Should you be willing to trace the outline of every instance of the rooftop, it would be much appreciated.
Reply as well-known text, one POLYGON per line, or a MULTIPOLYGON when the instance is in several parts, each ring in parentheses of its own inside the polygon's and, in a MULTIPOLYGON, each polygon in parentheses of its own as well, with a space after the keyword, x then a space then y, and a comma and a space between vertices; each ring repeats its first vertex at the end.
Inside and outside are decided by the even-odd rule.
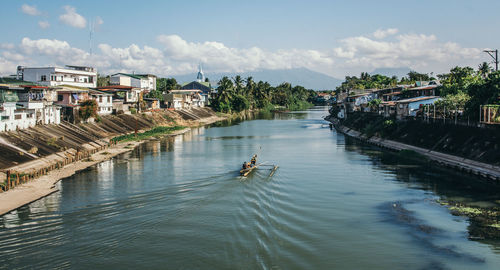
POLYGON ((137 79, 141 79, 149 77, 156 77, 155 75, 151 74, 137 74, 121 73, 115 73, 117 74, 113 74, 110 76, 121 75, 126 76, 137 79))
POLYGON ((36 85, 32 82, 31 82, 20 80, 14 78, 6 77, 1 77, 0 80, 0 84, 4 84, 19 85, 36 85))
POLYGON ((397 101, 394 102, 398 103, 409 103, 421 101, 426 100, 432 99, 436 99, 440 97, 437 96, 421 96, 423 97, 419 97, 413 98, 405 99, 397 101))

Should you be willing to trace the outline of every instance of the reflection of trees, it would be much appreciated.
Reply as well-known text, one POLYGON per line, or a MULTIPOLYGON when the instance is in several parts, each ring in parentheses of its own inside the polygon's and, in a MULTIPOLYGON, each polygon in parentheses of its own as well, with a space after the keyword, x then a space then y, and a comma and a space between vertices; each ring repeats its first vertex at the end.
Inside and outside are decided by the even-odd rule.
MULTIPOLYGON (((420 161, 412 159, 408 159, 395 152, 385 151, 377 147, 358 142, 354 139, 340 135, 337 138, 337 145, 343 145, 345 137, 345 148, 346 152, 356 152, 369 157, 371 162, 376 170, 393 173, 396 180, 402 183, 405 183, 407 188, 431 191, 445 201, 464 206, 471 206, 485 210, 493 211, 497 215, 500 208, 498 191, 499 186, 481 178, 471 175, 465 175, 447 168, 434 166, 424 161, 420 161), (488 207, 478 207, 478 205, 486 205, 491 205, 488 207)), ((498 231, 491 233, 490 223, 495 221, 496 217, 483 216, 471 217, 469 218, 470 224, 468 227, 469 235, 474 238, 499 239, 498 231)))

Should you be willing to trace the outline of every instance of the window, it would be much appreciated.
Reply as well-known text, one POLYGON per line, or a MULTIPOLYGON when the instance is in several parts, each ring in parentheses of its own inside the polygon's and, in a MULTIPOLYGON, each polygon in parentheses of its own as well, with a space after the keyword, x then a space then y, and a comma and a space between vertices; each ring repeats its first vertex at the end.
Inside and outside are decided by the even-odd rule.
POLYGON ((15 117, 16 120, 22 119, 22 114, 16 114, 15 117))
POLYGON ((111 101, 111 97, 109 95, 107 98, 107 102, 110 103, 111 101))
POLYGON ((57 98, 58 101, 63 101, 63 95, 58 95, 57 98))
POLYGON ((102 96, 99 96, 99 103, 102 103, 102 96))
POLYGON ((1 116, 1 120, 9 120, 10 117, 8 116, 1 116))
POLYGON ((41 75, 40 81, 46 81, 47 80, 47 76, 45 75, 41 75))
POLYGON ((94 82, 94 78, 95 77, 91 76, 89 78, 89 83, 93 83, 94 82))
POLYGON ((87 83, 88 82, 88 78, 84 78, 84 83, 87 83))

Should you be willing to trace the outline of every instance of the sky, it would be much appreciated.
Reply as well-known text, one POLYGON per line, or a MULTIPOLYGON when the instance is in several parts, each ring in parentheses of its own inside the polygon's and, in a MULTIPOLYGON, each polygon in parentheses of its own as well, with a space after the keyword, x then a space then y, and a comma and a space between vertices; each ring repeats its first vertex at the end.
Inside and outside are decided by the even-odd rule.
POLYGON ((243 72, 268 69, 306 68, 338 78, 372 71, 378 68, 409 68, 418 72, 440 74, 448 71, 455 66, 470 66, 476 68, 482 61, 491 62, 491 58, 482 50, 499 48, 500 1, 496 0, 427 0, 329 1, 311 0, 307 1, 283 0, 226 1, 222 0, 202 1, 136 1, 94 1, 16 1, 10 0, 1 2, 0 21, 2 32, 0 39, 0 75, 15 74, 16 66, 49 66, 82 65, 93 66, 106 75, 118 72, 150 73, 164 77, 197 72, 198 63, 202 63, 205 72, 243 72))

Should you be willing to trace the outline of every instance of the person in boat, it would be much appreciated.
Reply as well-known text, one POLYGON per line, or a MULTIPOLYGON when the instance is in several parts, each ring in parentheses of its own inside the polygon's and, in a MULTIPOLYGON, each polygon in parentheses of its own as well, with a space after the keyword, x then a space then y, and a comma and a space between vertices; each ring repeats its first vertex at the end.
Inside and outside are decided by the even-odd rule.
POLYGON ((247 162, 244 162, 242 166, 242 169, 247 169, 249 167, 247 162))
POLYGON ((251 160, 251 166, 255 166, 256 165, 257 155, 256 154, 254 155, 253 156, 251 160))

